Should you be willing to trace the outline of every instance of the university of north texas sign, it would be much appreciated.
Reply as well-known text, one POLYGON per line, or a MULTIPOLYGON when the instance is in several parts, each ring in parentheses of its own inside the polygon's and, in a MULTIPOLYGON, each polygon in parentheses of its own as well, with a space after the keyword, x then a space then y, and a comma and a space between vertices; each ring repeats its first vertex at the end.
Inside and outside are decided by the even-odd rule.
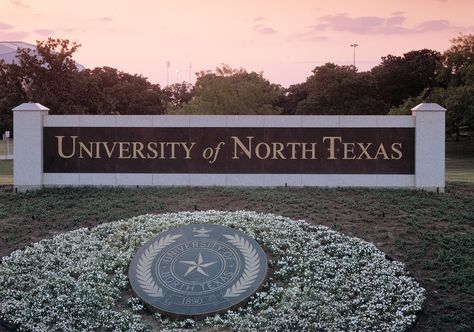
POLYGON ((115 127, 45 127, 43 133, 43 169, 45 173, 204 173, 227 174, 414 174, 415 146, 415 128, 247 128, 225 127, 220 128, 174 127, 157 128, 115 127))

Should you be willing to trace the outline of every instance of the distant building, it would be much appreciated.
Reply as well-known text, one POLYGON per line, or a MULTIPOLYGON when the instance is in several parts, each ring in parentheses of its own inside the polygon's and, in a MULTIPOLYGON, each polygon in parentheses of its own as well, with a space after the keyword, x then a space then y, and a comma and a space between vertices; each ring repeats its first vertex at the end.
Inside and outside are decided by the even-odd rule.
MULTIPOLYGON (((36 52, 36 47, 35 45, 19 41, 0 41, 0 60, 4 60, 7 63, 12 64, 10 63, 18 64, 18 59, 16 58, 17 50, 21 48, 33 50, 33 52, 36 52)), ((84 66, 76 62, 76 66, 80 72, 86 68, 84 66)))

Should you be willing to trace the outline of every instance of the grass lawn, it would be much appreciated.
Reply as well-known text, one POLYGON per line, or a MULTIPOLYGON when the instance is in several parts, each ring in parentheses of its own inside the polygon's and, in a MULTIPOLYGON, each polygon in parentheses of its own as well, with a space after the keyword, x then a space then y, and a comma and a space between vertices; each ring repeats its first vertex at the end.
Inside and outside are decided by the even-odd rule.
POLYGON ((8 148, 5 140, 0 140, 0 155, 11 154, 13 154, 13 140, 11 139, 9 139, 8 144, 8 148))
POLYGON ((474 140, 468 140, 470 141, 452 142, 446 142, 446 181, 457 182, 463 182, 474 183, 474 140))
POLYGON ((11 160, 0 160, 0 185, 4 185, 13 184, 13 161, 11 160))

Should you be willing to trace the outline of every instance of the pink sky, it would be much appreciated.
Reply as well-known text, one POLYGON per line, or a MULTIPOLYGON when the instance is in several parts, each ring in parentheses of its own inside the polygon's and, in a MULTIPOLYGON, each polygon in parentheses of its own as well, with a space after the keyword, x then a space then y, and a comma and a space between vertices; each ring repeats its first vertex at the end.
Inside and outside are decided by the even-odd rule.
POLYGON ((357 43, 356 64, 359 70, 367 70, 380 62, 380 58, 388 54, 400 55, 407 51, 426 48, 442 51, 450 46, 449 40, 460 32, 474 33, 474 0, 370 0, 364 1, 248 0, 188 0, 132 0, 0 0, 0 41, 19 40, 32 43, 49 37, 66 38, 83 44, 74 59, 86 67, 111 66, 127 72, 141 74, 154 83, 166 84, 166 61, 170 61, 170 83, 189 79, 189 65, 191 61, 191 82, 195 80, 194 72, 206 69, 213 69, 223 63, 249 70, 262 71, 268 80, 285 86, 305 81, 314 67, 329 62, 345 65, 352 64, 354 54, 350 44, 357 43))

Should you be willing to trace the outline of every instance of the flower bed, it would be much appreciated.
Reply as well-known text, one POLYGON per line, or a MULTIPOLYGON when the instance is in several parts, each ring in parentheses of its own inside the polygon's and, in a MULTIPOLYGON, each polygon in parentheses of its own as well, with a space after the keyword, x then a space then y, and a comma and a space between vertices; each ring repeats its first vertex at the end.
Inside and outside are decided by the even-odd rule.
POLYGON ((206 211, 141 216, 98 226, 92 229, 80 229, 38 242, 3 259, 0 268, 0 319, 10 326, 22 331, 86 331, 103 330, 126 331, 147 331, 157 327, 163 330, 186 328, 193 329, 255 331, 311 331, 315 330, 334 331, 348 330, 379 331, 403 331, 413 324, 424 300, 424 290, 407 272, 402 263, 388 260, 375 246, 360 239, 345 236, 326 227, 311 225, 302 221, 294 221, 284 217, 245 211, 233 212, 206 211), (127 274, 128 263, 138 248, 146 241, 164 230, 191 223, 213 223, 236 227, 254 238, 272 255, 271 268, 275 270, 264 290, 253 296, 246 307, 199 321, 166 319, 158 314, 153 315, 145 309, 138 299, 130 295, 127 274))

